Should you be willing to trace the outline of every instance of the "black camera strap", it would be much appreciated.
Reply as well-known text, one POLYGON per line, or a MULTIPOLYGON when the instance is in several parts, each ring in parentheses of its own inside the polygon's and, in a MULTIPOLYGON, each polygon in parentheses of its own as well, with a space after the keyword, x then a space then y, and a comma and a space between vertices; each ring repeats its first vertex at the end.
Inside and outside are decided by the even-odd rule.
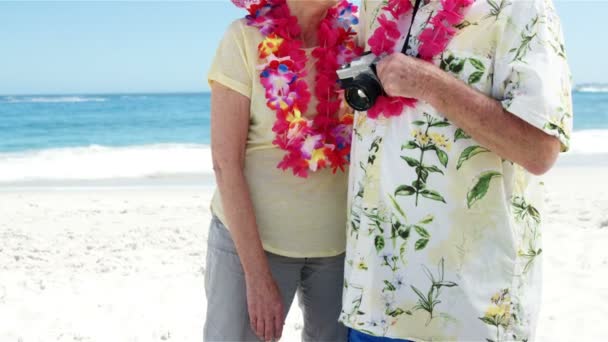
POLYGON ((412 14, 412 17, 411 24, 408 31, 404 45, 401 51, 402 53, 407 55, 407 50, 409 47, 409 43, 411 36, 412 30, 417 13, 423 0, 416 0, 412 14))

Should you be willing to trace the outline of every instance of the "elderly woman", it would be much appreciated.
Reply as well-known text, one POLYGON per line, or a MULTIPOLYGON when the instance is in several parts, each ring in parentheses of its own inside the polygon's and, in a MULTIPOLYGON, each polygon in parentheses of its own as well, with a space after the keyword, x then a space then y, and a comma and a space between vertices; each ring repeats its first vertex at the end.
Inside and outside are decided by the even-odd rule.
POLYGON ((352 116, 346 112, 338 89, 336 69, 359 53, 351 26, 357 23, 355 7, 345 1, 327 0, 232 0, 249 11, 247 18, 233 22, 221 42, 209 75, 212 92, 212 152, 218 189, 212 202, 213 218, 209 233, 205 284, 208 302, 204 336, 206 341, 240 341, 277 339, 281 337, 284 320, 296 293, 304 314, 303 341, 345 341, 347 332, 337 321, 341 308, 345 238, 347 183, 345 172, 349 154, 352 116))

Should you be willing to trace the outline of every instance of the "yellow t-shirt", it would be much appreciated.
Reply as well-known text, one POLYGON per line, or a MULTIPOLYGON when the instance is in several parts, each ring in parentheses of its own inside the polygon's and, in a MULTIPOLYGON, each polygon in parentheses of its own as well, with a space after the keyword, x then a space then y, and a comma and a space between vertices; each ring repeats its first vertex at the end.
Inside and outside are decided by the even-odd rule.
MULTIPOLYGON (((347 177, 343 171, 333 174, 331 170, 325 170, 309 173, 308 178, 304 179, 294 176, 291 171, 283 171, 276 167, 286 153, 271 144, 275 137, 272 127, 275 121, 276 114, 266 106, 265 90, 260 82, 257 66, 262 63, 258 58, 257 48, 263 37, 256 28, 248 27, 243 19, 232 22, 220 44, 208 76, 209 83, 217 82, 250 98, 250 124, 247 141, 244 173, 248 183, 258 226, 264 249, 272 253, 290 257, 327 257, 342 254, 345 249, 347 177)), ((212 201, 212 211, 222 222, 226 223, 219 192, 216 191, 212 201)), ((306 68, 308 72, 307 80, 312 91, 314 83, 314 59, 309 58, 306 68)), ((316 103, 313 99, 305 116, 309 117, 314 114, 316 103)), ((313 49, 307 49, 308 56, 313 49)))

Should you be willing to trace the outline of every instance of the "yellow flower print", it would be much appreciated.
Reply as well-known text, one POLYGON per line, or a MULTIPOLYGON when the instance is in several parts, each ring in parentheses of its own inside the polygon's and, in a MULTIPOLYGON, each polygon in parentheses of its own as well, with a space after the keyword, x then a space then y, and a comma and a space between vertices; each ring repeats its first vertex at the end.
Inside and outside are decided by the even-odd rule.
POLYGON ((510 294, 508 289, 503 289, 491 297, 491 304, 484 313, 485 316, 478 318, 486 324, 496 327, 497 333, 496 340, 493 341, 499 342, 500 328, 507 329, 511 323, 511 306, 512 306, 510 294))
POLYGON ((412 136, 415 138, 419 145, 423 146, 428 144, 430 141, 430 139, 428 135, 419 130, 415 130, 413 131, 412 132, 412 136))
POLYGON ((495 305, 490 306, 486 311, 484 316, 491 319, 496 321, 499 325, 503 326, 507 326, 510 319, 510 305, 508 302, 507 304, 495 305))
POLYGON ((439 133, 429 133, 430 138, 431 140, 436 146, 444 148, 449 151, 451 147, 451 143, 450 143, 448 138, 444 135, 439 133))
POLYGON ((486 310, 484 317, 487 317, 492 318, 498 315, 499 315, 500 308, 497 306, 493 305, 486 310))

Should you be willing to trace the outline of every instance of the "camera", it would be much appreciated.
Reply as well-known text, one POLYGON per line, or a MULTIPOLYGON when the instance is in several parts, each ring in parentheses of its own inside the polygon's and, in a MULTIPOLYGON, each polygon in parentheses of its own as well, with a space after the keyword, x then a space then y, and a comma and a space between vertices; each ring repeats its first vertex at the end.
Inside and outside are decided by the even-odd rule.
POLYGON ((376 73, 376 64, 380 59, 370 52, 366 52, 365 54, 338 69, 337 72, 341 87, 345 90, 345 100, 352 108, 358 111, 366 111, 373 107, 378 97, 384 94, 384 91, 376 73))

